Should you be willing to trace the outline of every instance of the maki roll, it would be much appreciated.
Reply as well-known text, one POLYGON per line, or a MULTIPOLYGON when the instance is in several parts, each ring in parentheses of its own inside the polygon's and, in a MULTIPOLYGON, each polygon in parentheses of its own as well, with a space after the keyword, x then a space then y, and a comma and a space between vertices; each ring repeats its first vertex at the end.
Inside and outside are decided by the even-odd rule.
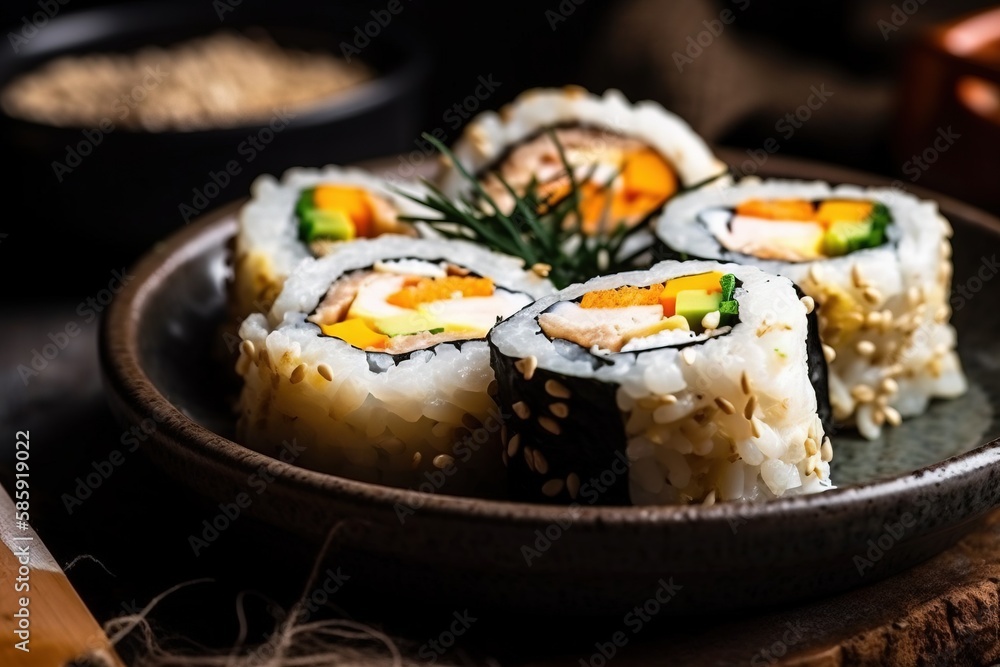
POLYGON ((951 277, 950 226, 934 204, 895 190, 811 182, 777 181, 745 182, 722 191, 689 193, 671 203, 656 224, 656 233, 665 255, 748 263, 791 279, 818 304, 820 333, 829 363, 830 398, 837 422, 856 425, 862 436, 877 439, 884 424, 897 425, 902 418, 921 414, 932 397, 956 397, 967 389, 956 348, 956 333, 951 325, 948 301, 951 277))
MULTIPOLYGON (((267 312, 291 271, 303 258, 324 256, 345 240, 376 237, 384 233, 413 234, 411 227, 398 219, 402 215, 418 213, 421 207, 393 190, 381 179, 361 169, 328 166, 323 169, 293 169, 286 172, 281 182, 268 174, 259 178, 253 183, 251 200, 239 212, 239 229, 235 240, 234 275, 231 293, 231 310, 238 321, 253 312, 267 312)), ((417 185, 405 185, 414 192, 420 192, 417 185)))
POLYGON ((495 327, 489 336, 491 362, 498 378, 500 407, 509 417, 503 437, 512 495, 521 500, 599 504, 681 504, 764 499, 829 489, 832 449, 820 413, 826 394, 822 355, 809 322, 810 301, 800 298, 790 280, 746 266, 709 262, 662 262, 649 269, 595 278, 541 299, 495 327))
POLYGON ((724 175, 727 169, 689 125, 653 101, 631 104, 617 89, 598 96, 576 87, 528 90, 498 112, 481 113, 467 127, 452 151, 456 160, 475 176, 483 190, 480 194, 450 159, 439 179, 442 192, 452 197, 482 197, 483 192, 507 215, 515 209, 515 195, 522 198, 530 189, 540 206, 568 197, 576 181, 581 199, 582 231, 591 234, 601 232, 604 218, 631 226, 645 221, 679 191, 724 175), (572 167, 572 180, 565 165, 572 167))
POLYGON ((493 378, 485 336, 494 323, 553 290, 546 280, 522 268, 519 261, 464 242, 414 239, 390 235, 343 245, 324 258, 304 260, 286 282, 268 315, 253 314, 243 322, 237 371, 243 378, 237 433, 241 443, 269 454, 284 440, 305 448, 299 464, 356 479, 398 486, 416 486, 427 474, 443 470, 449 480, 445 493, 477 492, 502 478, 499 451, 500 418, 490 390, 493 378))

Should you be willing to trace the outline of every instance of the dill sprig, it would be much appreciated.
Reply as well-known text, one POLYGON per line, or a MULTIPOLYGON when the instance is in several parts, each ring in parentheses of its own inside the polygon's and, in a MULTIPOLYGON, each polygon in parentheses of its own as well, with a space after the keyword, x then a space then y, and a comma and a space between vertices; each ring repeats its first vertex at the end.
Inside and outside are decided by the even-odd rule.
MULTIPOLYGON (((629 246, 626 254, 626 241, 648 229, 649 218, 633 226, 609 220, 610 197, 605 197, 605 205, 595 234, 584 233, 581 186, 554 132, 549 131, 570 184, 569 193, 559 197, 540 195, 538 182, 533 179, 524 192, 519 194, 497 173, 497 177, 514 201, 514 208, 505 214, 473 174, 468 171, 448 148, 435 138, 425 133, 423 137, 451 161, 472 188, 471 195, 451 199, 432 183, 424 181, 429 193, 423 198, 401 193, 437 213, 437 218, 407 216, 401 219, 424 223, 444 237, 469 240, 503 253, 522 258, 526 267, 547 266, 549 279, 558 289, 593 277, 638 268, 640 259, 648 257, 653 245, 652 236, 629 246)), ((610 187, 610 181, 601 186, 606 192, 610 187)))

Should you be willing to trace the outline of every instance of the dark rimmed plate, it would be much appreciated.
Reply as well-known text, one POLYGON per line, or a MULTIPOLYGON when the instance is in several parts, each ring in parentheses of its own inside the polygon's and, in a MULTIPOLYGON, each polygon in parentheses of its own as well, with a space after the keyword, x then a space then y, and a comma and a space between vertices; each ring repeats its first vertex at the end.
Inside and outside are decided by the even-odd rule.
MULTIPOLYGON (((174 478, 216 502, 230 502, 244 491, 254 499, 244 511, 303 540, 319 543, 335 523, 342 526, 336 541, 340 562, 358 565, 366 584, 394 596, 449 604, 474 599, 483 605, 556 613, 619 613, 658 596, 670 600, 666 613, 689 613, 777 604, 860 586, 904 569, 950 546, 990 509, 1000 506, 1000 442, 988 441, 1000 432, 995 406, 1000 402, 1000 315, 995 252, 1000 251, 1000 221, 980 211, 943 197, 917 192, 936 199, 955 227, 955 321, 971 390, 959 400, 934 403, 928 413, 870 443, 846 433, 836 435, 833 477, 840 488, 826 493, 759 504, 722 504, 710 507, 553 507, 460 497, 411 491, 352 481, 286 464, 245 448, 229 439, 234 424, 227 402, 233 388, 214 354, 235 345, 219 332, 225 314, 226 245, 236 230, 235 207, 223 209, 182 230, 145 257, 133 271, 134 278, 109 308, 102 330, 101 357, 111 406, 121 422, 154 431, 144 450, 174 478), (261 469, 274 479, 258 494, 261 469)), ((886 179, 773 156, 761 174, 886 186, 886 179)))

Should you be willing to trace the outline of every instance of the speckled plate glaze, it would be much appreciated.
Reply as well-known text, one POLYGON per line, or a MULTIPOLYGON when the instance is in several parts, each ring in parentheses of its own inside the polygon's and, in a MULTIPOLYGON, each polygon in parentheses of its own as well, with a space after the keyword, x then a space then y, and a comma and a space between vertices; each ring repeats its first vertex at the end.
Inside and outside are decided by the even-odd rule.
MULTIPOLYGON (((101 357, 111 406, 123 424, 157 424, 144 450, 178 482, 217 502, 227 502, 248 487, 248 478, 263 466, 275 480, 245 511, 305 542, 321 542, 332 525, 340 523, 337 557, 374 589, 413 599, 558 613, 619 613, 656 597, 669 597, 663 613, 692 613, 780 604, 864 585, 920 562, 952 544, 988 511, 1000 505, 1000 430, 1000 336, 999 281, 1000 221, 974 208, 913 188, 917 195, 936 199, 955 227, 955 322, 971 389, 962 399, 934 403, 929 411, 871 443, 847 432, 834 436, 833 477, 839 488, 826 493, 756 504, 721 504, 710 507, 554 507, 424 493, 357 482, 293 466, 245 448, 231 440, 233 380, 218 355, 236 346, 219 332, 225 317, 226 247, 236 228, 235 207, 221 210, 184 229, 149 253, 134 270, 135 277, 110 307, 102 330, 101 357)), ((887 180, 772 155, 762 174, 884 186, 887 180)))

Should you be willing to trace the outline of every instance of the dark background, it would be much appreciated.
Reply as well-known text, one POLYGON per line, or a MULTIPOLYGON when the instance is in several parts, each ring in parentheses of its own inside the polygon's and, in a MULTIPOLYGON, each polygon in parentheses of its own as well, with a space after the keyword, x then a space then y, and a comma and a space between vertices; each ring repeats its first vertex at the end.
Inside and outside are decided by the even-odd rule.
MULTIPOLYGON (((626 2, 531 0, 492 2, 401 0, 406 8, 386 31, 413 34, 430 54, 431 70, 419 102, 410 109, 413 128, 445 128, 451 140, 459 135, 444 115, 473 92, 481 75, 501 84, 481 107, 495 109, 529 87, 578 83, 596 91, 617 86, 631 99, 653 98, 681 115, 711 143, 755 151, 776 132, 775 123, 806 100, 812 86, 825 83, 836 93, 795 136, 781 140, 780 154, 836 163, 904 179, 908 152, 897 147, 902 74, 912 50, 927 26, 989 4, 972 0, 924 4, 887 38, 878 27, 898 3, 865 0, 742 0, 630 0, 626 2), (686 51, 687 39, 728 8, 736 21, 682 72, 675 66, 674 53, 686 51)), ((194 635, 210 644, 224 645, 234 636, 233 595, 254 582, 292 597, 303 572, 288 569, 287 563, 308 564, 301 554, 259 551, 262 532, 249 521, 199 560, 192 560, 184 536, 204 513, 195 500, 178 493, 140 458, 128 460, 129 471, 114 475, 76 514, 68 514, 60 497, 117 443, 121 432, 103 402, 96 351, 97 323, 89 323, 42 377, 26 386, 16 370, 51 333, 79 320, 77 306, 107 284, 110 272, 128 265, 170 225, 180 226, 175 199, 159 197, 155 180, 122 193, 120 173, 146 169, 166 157, 158 154, 129 155, 118 164, 82 175, 97 197, 94 204, 65 211, 66 193, 52 186, 51 173, 32 176, 20 146, 0 145, 12 178, 21 170, 28 176, 4 189, 7 212, 0 221, 0 274, 5 288, 0 307, 1 423, 6 434, 32 429, 34 524, 62 564, 85 552, 99 557, 112 573, 87 560, 70 571, 71 579, 102 620, 144 604, 161 590, 180 581, 209 574, 219 579, 216 589, 164 604, 159 619, 172 630, 194 635), (136 228, 108 235, 100 233, 124 208, 136 228), (153 545, 143 549, 125 547, 126 542, 153 545)), ((233 14, 332 7, 347 31, 387 3, 243 0, 233 14)), ((16 27, 39 9, 39 2, 6 1, 0 9, 0 24, 16 27)), ((393 151, 414 150, 417 132, 394 137, 392 149, 352 154, 352 158, 374 158, 393 151)), ((3 436, 0 483, 9 484, 12 438, 3 436)), ((60 16, 109 3, 68 0, 60 16)), ((246 189, 227 189, 214 205, 247 196, 246 189)), ((933 186, 941 170, 930 170, 917 184, 933 186)), ((493 638, 491 651, 511 651, 501 635, 493 638)), ((418 620, 431 629, 444 626, 434 615, 418 620)), ((967 180, 995 182, 995 174, 977 173, 967 180)), ((939 190, 962 195, 943 179, 939 190)), ((970 139, 983 153, 993 149, 970 139)), ((10 58, 5 38, 0 53, 10 58)), ((184 178, 182 162, 175 177, 184 178)))

